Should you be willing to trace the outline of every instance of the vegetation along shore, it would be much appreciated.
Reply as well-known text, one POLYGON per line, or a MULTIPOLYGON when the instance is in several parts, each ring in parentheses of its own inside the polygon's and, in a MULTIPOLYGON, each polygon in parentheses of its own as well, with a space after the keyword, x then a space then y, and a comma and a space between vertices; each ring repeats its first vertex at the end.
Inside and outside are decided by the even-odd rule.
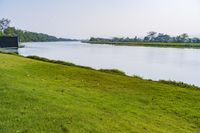
POLYGON ((187 48, 200 48, 200 38, 195 37, 191 38, 190 38, 188 34, 185 33, 174 37, 171 36, 163 33, 151 32, 150 32, 143 38, 138 38, 137 36, 133 38, 119 38, 115 37, 111 39, 101 38, 96 38, 92 37, 87 41, 82 41, 86 43, 97 44, 108 44, 126 46, 145 46, 162 47, 166 47, 187 48))

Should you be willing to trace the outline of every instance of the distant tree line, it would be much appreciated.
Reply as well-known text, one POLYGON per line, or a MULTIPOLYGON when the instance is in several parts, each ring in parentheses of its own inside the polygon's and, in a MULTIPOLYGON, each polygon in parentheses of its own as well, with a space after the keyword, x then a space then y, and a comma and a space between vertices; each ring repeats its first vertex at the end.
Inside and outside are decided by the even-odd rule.
POLYGON ((163 33, 159 33, 152 31, 151 32, 147 32, 149 33, 143 38, 140 38, 136 36, 133 38, 128 38, 130 37, 124 38, 119 38, 115 37, 111 39, 99 38, 97 38, 91 37, 89 41, 94 42, 164 42, 168 43, 166 42, 182 43, 200 43, 200 38, 194 37, 195 38, 190 38, 188 34, 186 33, 173 37, 169 35, 163 33))
POLYGON ((10 22, 10 20, 6 19, 4 19, 4 18, 0 20, 0 36, 18 36, 21 43, 22 42, 38 42, 55 41, 76 41, 72 39, 58 38, 54 36, 47 35, 47 34, 32 32, 16 29, 15 27, 11 27, 9 26, 10 22))
POLYGON ((7 36, 18 36, 21 43, 22 42, 36 42, 41 41, 39 42, 54 41, 73 41, 70 39, 58 38, 54 36, 46 35, 48 34, 38 33, 32 32, 20 30, 18 29, 13 28, 15 27, 8 27, 8 28, 4 30, 4 35, 7 36))

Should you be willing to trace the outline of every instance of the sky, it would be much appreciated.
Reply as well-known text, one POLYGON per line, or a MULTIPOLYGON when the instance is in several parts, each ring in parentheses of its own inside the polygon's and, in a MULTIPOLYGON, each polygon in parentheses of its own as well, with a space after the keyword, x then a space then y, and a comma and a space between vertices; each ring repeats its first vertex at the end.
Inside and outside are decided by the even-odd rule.
POLYGON ((141 37, 150 31, 155 31, 161 33, 166 33, 172 35, 177 35, 183 33, 187 33, 192 36, 200 36, 200 0, 0 0, 0 18, 7 18, 11 20, 11 26, 15 26, 17 28, 30 31, 45 33, 59 37, 83 39, 91 37, 132 37, 137 36, 141 37))

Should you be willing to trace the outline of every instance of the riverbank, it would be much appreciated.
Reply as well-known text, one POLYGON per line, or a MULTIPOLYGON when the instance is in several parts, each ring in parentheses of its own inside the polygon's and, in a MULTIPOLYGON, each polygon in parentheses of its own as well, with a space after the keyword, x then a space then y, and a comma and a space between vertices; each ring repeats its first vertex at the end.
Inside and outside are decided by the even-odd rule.
POLYGON ((200 48, 200 43, 173 43, 157 42, 119 42, 103 41, 82 41, 83 43, 98 44, 107 44, 121 46, 139 46, 154 47, 161 47, 166 48, 164 47, 179 48, 200 48))
POLYGON ((144 132, 148 133, 157 132, 170 133, 183 132, 193 133, 200 131, 199 112, 200 90, 196 87, 166 82, 159 82, 144 80, 137 77, 130 77, 125 75, 121 72, 115 70, 111 71, 105 70, 98 71, 87 67, 78 66, 73 64, 59 61, 50 61, 44 58, 32 57, 26 58, 14 55, 0 53, 0 107, 0 122, 0 132, 88 132, 144 132))

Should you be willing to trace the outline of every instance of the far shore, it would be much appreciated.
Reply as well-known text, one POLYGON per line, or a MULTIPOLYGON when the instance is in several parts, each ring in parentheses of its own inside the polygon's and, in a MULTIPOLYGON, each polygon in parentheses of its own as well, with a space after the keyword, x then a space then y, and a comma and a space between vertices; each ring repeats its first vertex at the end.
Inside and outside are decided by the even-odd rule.
POLYGON ((121 46, 140 46, 155 47, 161 47, 166 48, 164 47, 169 48, 167 47, 174 48, 200 48, 200 43, 181 43, 165 42, 120 42, 104 41, 82 41, 83 43, 98 44, 107 44, 121 46))

